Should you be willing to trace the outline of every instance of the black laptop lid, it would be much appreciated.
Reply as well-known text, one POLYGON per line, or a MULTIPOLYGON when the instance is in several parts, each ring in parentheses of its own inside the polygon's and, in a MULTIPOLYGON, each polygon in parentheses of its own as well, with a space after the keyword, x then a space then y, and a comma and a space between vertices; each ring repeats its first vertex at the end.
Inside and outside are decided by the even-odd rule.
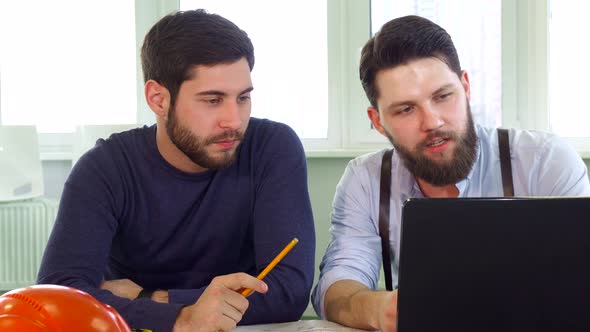
POLYGON ((412 199, 407 201, 402 210, 402 218, 398 305, 398 332, 423 331, 519 331, 590 331, 590 198, 532 198, 528 199, 475 198, 471 199, 412 199))

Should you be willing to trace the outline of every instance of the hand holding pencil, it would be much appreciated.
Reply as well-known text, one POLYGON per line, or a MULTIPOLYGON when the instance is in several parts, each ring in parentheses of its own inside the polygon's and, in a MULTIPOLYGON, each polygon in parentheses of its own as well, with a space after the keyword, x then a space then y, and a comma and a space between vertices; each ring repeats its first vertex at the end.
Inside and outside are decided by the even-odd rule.
POLYGON ((201 327, 206 330, 217 331, 225 331, 233 329, 240 322, 248 307, 248 301, 245 297, 249 296, 254 291, 265 293, 268 291, 268 287, 262 280, 281 260, 298 242, 298 238, 294 238, 271 262, 256 278, 248 274, 242 272, 219 276, 215 277, 206 288, 195 304, 182 308, 175 322, 174 327, 174 331, 192 331, 195 325, 201 327))
MULTIPOLYGON (((285 247, 271 262, 257 277, 257 279, 261 280, 278 264, 287 253, 289 253, 292 248, 298 243, 298 239, 294 238, 290 243, 285 246, 285 247)), ((246 288, 241 293, 242 295, 246 297, 250 295, 252 293, 252 289, 246 288)))

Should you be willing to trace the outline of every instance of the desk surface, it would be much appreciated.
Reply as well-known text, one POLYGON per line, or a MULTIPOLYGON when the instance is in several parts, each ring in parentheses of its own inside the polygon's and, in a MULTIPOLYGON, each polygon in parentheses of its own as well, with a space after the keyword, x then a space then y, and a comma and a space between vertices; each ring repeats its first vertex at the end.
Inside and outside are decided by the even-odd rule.
POLYGON ((265 331, 266 332, 270 331, 275 332, 365 332, 367 331, 345 327, 336 323, 323 320, 301 320, 299 321, 285 323, 267 324, 244 326, 237 327, 234 331, 241 332, 265 331))

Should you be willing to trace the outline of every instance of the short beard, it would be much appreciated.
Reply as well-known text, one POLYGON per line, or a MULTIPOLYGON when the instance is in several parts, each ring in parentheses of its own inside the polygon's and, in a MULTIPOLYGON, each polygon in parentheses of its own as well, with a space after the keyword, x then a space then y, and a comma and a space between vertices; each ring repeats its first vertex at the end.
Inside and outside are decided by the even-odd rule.
POLYGON ((243 133, 239 131, 228 131, 219 135, 207 138, 203 138, 195 135, 187 128, 178 122, 175 113, 175 108, 171 107, 169 113, 168 120, 166 124, 166 131, 173 144, 188 157, 191 161, 200 166, 207 169, 221 169, 229 167, 235 160, 239 146, 232 150, 223 151, 221 158, 215 158, 208 153, 206 147, 209 145, 222 140, 237 140, 241 141, 243 138, 243 133))
POLYGON ((412 151, 403 147, 395 142, 390 134, 386 132, 386 135, 400 156, 405 166, 415 177, 423 180, 430 184, 439 187, 456 183, 466 178, 469 174, 475 162, 478 148, 478 138, 476 134, 469 104, 467 104, 467 116, 466 131, 462 136, 458 136, 456 132, 436 131, 431 133, 426 141, 435 137, 446 136, 457 142, 452 159, 448 162, 439 162, 431 160, 423 154, 426 143, 421 143, 412 151))

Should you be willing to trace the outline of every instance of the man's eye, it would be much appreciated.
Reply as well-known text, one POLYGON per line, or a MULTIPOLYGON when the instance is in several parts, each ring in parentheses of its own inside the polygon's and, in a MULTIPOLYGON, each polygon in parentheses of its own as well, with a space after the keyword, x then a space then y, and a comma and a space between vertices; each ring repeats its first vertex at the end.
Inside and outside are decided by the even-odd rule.
POLYGON ((249 96, 240 96, 238 100, 239 100, 240 103, 245 103, 249 101, 251 97, 249 96))
POLYGON ((439 100, 444 100, 451 96, 452 94, 452 92, 450 93, 443 94, 438 97, 439 100))
POLYGON ((215 105, 220 103, 221 102, 221 98, 211 98, 209 99, 205 99, 205 102, 209 103, 207 104, 215 105))
POLYGON ((413 107, 411 106, 406 106, 408 107, 404 107, 400 109, 397 113, 401 114, 410 113, 413 109, 413 107))

